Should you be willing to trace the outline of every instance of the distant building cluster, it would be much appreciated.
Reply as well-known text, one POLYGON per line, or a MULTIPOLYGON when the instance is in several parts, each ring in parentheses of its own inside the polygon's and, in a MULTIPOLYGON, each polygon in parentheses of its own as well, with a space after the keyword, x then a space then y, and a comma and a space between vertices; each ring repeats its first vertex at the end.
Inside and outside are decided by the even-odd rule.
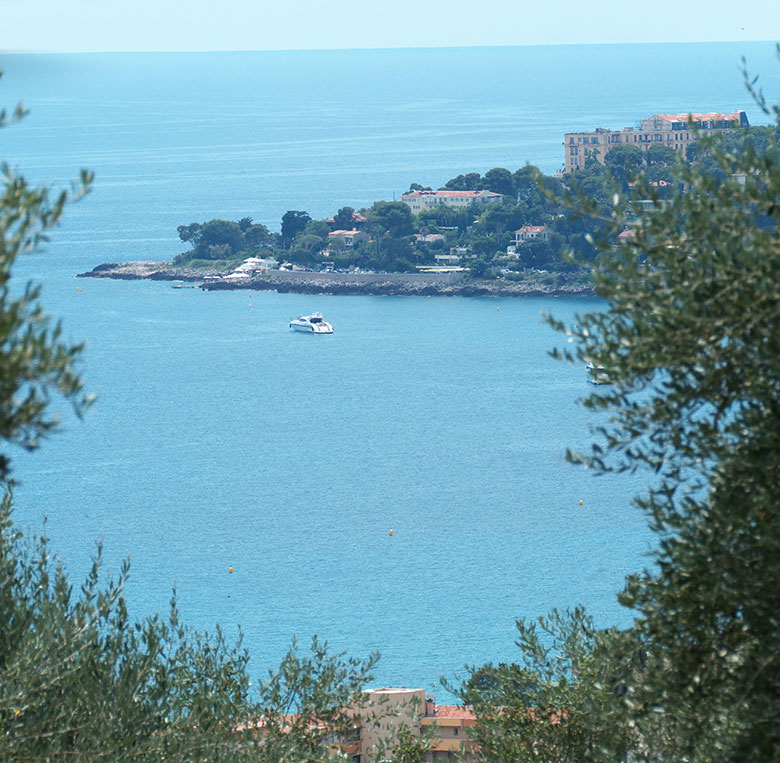
MULTIPOLYGON (((422 689, 387 687, 367 690, 365 707, 345 709, 348 716, 354 715, 354 725, 346 739, 330 734, 323 743, 333 752, 353 763, 366 763, 377 760, 378 754, 383 754, 382 760, 392 761, 392 749, 398 741, 398 733, 401 728, 407 728, 416 739, 429 735, 429 751, 425 756, 426 763, 449 761, 464 763, 476 763, 479 754, 476 745, 469 737, 469 731, 476 723, 476 716, 471 707, 459 705, 439 705, 422 689)), ((259 736, 264 732, 264 722, 260 718, 254 727, 259 736)), ((298 717, 286 716, 291 727, 298 717)))
POLYGON ((433 735, 430 741, 430 751, 426 756, 426 761, 476 761, 476 746, 469 740, 468 731, 476 722, 476 716, 470 707, 455 705, 439 705, 422 689, 390 688, 371 689, 368 693, 369 703, 384 719, 375 724, 371 723, 364 724, 358 730, 359 743, 351 751, 354 763, 369 763, 384 744, 391 743, 395 732, 403 725, 409 728, 414 736, 420 737, 426 729, 432 730, 433 735))
POLYGON ((564 169, 566 173, 585 167, 586 161, 590 156, 603 165, 607 153, 617 145, 633 145, 645 151, 654 145, 662 145, 684 152, 689 144, 697 139, 697 133, 692 128, 692 124, 703 134, 732 131, 750 125, 744 110, 737 110, 731 114, 717 113, 697 113, 657 114, 641 121, 636 127, 627 127, 620 130, 597 128, 591 132, 566 133, 564 138, 565 156, 564 169))
POLYGON ((503 198, 502 194, 484 190, 480 191, 475 190, 465 191, 441 190, 436 191, 430 190, 415 190, 402 194, 401 200, 409 205, 412 213, 417 214, 424 210, 437 208, 442 205, 463 208, 474 202, 487 204, 492 203, 500 203, 503 198))

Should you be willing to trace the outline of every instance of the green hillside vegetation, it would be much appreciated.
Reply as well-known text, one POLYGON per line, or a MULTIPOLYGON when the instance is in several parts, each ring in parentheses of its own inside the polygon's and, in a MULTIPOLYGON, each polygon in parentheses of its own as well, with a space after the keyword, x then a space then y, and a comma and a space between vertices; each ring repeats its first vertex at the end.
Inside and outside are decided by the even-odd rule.
MULTIPOLYGON (((267 257, 308 268, 359 269, 405 273, 436 264, 435 255, 456 249, 464 255, 461 264, 481 278, 523 279, 530 271, 542 271, 574 277, 589 272, 599 251, 591 239, 604 227, 598 218, 611 214, 614 189, 629 198, 631 177, 640 171, 647 182, 645 204, 626 216, 625 226, 633 226, 655 199, 670 199, 683 188, 678 165, 694 164, 716 177, 721 171, 704 141, 689 145, 687 161, 670 148, 656 144, 646 151, 627 145, 615 147, 607 154, 604 166, 592 159, 588 167, 561 178, 545 176, 530 165, 513 172, 503 168, 492 168, 482 175, 476 172, 456 176, 442 187, 447 190, 486 190, 503 194, 502 204, 473 203, 465 208, 441 207, 412 215, 406 203, 379 201, 366 209, 340 208, 331 221, 313 220, 306 211, 288 210, 282 218, 280 234, 273 234, 247 217, 237 222, 218 220, 178 227, 179 237, 192 248, 175 259, 176 264, 189 264, 193 267, 233 267, 249 256, 267 257), (548 226, 549 238, 528 241, 517 246, 516 256, 507 256, 507 248, 515 243, 514 231, 525 225, 548 226), (348 246, 328 238, 332 230, 363 230, 371 239, 348 246), (566 202, 566 196, 586 196, 591 217, 566 202), (439 234, 443 239, 419 241, 417 235, 439 234)), ((723 136, 724 148, 743 151, 748 145, 763 151, 776 133, 775 127, 753 127, 723 136)), ((431 190, 414 182, 409 190, 431 190)))

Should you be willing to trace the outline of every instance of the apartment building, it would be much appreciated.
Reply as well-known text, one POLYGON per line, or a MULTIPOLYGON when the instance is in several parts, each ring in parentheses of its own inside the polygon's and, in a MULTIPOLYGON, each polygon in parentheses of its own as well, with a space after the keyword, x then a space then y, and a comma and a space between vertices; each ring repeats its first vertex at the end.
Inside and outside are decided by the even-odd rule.
POLYGON ((473 202, 486 204, 493 203, 500 203, 503 198, 502 194, 484 190, 461 191, 441 190, 436 191, 416 190, 402 194, 401 200, 409 205, 413 214, 417 214, 423 210, 436 208, 442 205, 459 208, 464 208, 473 202))
POLYGON ((591 132, 566 133, 564 137, 564 173, 585 167, 586 160, 591 157, 603 164, 607 153, 617 145, 633 145, 645 151, 654 145, 662 145, 685 152, 688 145, 697 139, 698 134, 708 134, 733 131, 750 125, 744 110, 737 110, 730 114, 712 112, 704 113, 657 114, 641 121, 634 127, 627 127, 620 130, 597 128, 591 132), (693 126, 700 132, 694 132, 693 126))
POLYGON ((422 688, 415 689, 387 687, 370 690, 368 694, 369 717, 364 720, 359 731, 359 746, 351 751, 353 763, 364 763, 374 759, 375 754, 382 750, 388 760, 392 760, 392 751, 387 751, 386 746, 392 742, 401 726, 406 726, 416 735, 421 735, 428 728, 432 729, 431 750, 425 759, 431 763, 438 761, 464 761, 475 760, 475 747, 468 737, 468 730, 476 724, 476 718, 471 708, 457 705, 437 705, 433 697, 427 696, 422 688), (370 723, 372 708, 379 720, 370 723))

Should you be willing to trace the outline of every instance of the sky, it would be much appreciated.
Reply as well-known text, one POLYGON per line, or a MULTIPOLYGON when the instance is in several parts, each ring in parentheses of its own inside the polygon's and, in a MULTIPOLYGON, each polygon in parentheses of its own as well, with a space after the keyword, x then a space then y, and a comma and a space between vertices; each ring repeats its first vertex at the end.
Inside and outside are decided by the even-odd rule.
POLYGON ((541 0, 389 0, 381 4, 362 0, 278 0, 274 2, 251 0, 0 0, 0 52, 172 51, 325 49, 606 43, 756 41, 780 39, 780 0, 541 0))

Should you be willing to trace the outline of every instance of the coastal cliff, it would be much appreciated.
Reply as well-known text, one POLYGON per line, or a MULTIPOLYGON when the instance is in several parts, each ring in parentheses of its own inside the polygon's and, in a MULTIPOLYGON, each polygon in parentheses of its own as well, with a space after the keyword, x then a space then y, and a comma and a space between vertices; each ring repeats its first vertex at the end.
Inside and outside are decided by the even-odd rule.
POLYGON ((359 295, 417 296, 517 297, 540 296, 594 296, 595 292, 590 284, 577 283, 561 274, 545 280, 543 276, 521 281, 487 280, 475 279, 464 273, 343 273, 300 271, 266 271, 249 275, 229 274, 176 267, 166 262, 139 261, 123 263, 106 263, 76 277, 106 278, 130 280, 160 280, 183 281, 199 283, 201 289, 209 291, 242 289, 256 291, 271 290, 283 293, 359 295))

